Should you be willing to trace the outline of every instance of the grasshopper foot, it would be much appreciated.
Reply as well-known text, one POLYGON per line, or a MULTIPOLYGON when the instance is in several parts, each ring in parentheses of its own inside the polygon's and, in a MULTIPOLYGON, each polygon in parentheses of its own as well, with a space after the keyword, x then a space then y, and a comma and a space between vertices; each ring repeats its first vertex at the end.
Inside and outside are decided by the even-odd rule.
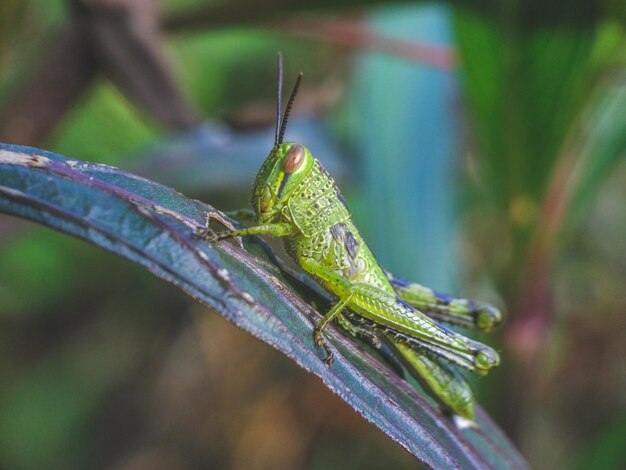
POLYGON ((195 230, 194 233, 194 238, 212 243, 216 242, 220 239, 218 235, 214 231, 207 227, 203 227, 195 230))
POLYGON ((326 354, 326 356, 323 360, 326 365, 329 366, 333 364, 334 358, 332 352, 329 347, 326 341, 323 337, 322 332, 318 327, 314 328, 313 337, 315 345, 319 348, 323 348, 326 354))
POLYGON ((210 243, 214 243, 223 239, 228 238, 232 235, 230 231, 215 232, 210 228, 210 224, 212 217, 211 213, 207 213, 206 218, 205 226, 194 230, 194 238, 206 241, 210 243))
POLYGON ((478 351, 474 359, 475 372, 479 375, 485 375, 492 369, 499 365, 500 359, 498 353, 494 350, 488 347, 484 346, 478 351))
POLYGON ((500 311, 496 308, 488 304, 484 304, 476 311, 475 316, 475 323, 477 328, 481 331, 489 331, 500 324, 502 320, 502 315, 500 311))

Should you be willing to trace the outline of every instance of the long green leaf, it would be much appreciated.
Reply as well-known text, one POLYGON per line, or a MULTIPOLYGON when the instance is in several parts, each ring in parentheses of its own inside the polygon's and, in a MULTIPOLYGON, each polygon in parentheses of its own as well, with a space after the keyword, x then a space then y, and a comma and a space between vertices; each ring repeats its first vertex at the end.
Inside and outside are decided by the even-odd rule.
POLYGON ((607 176, 621 158, 626 157, 626 86, 620 83, 606 90, 605 94, 593 108, 587 121, 588 125, 584 139, 584 148, 579 151, 582 155, 578 164, 576 181, 570 208, 568 229, 582 218, 585 211, 607 176))
POLYGON ((495 3, 490 5, 490 14, 479 13, 469 8, 457 8, 456 13, 456 26, 463 80, 481 150, 480 162, 484 172, 484 182, 493 193, 495 203, 508 210, 511 203, 523 199, 538 206, 544 195, 548 181, 563 141, 583 103, 589 88, 587 77, 594 38, 594 18, 592 6, 578 0, 573 3, 559 2, 567 10, 559 24, 544 24, 542 14, 552 10, 540 2, 521 2, 495 3))
POLYGON ((30 219, 95 244, 146 267, 156 275, 178 286, 190 295, 242 328, 285 354, 306 370, 320 377, 327 386, 363 416, 427 465, 438 468, 527 468, 524 460, 482 410, 477 411, 478 429, 459 430, 426 396, 412 388, 377 359, 332 328, 328 335, 335 357, 334 365, 326 367, 312 341, 312 328, 319 315, 285 283, 286 278, 273 269, 265 270, 266 262, 228 242, 212 245, 193 239, 194 229, 204 223, 206 213, 221 218, 220 213, 204 203, 186 198, 172 189, 107 166, 72 160, 42 150, 0 144, 0 211, 30 219))

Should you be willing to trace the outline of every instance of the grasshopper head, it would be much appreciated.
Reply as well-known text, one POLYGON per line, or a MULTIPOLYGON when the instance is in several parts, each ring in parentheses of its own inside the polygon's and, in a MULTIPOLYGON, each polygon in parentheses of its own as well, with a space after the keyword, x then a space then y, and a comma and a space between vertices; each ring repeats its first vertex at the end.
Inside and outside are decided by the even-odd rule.
POLYGON ((260 224, 270 223, 279 217, 282 210, 287 204, 294 190, 312 168, 314 159, 310 152, 302 145, 291 142, 282 142, 285 132, 290 112, 302 78, 302 73, 299 73, 287 104, 284 115, 281 120, 282 68, 282 54, 278 53, 278 76, 277 113, 274 146, 262 166, 256 178, 251 197, 251 203, 260 224))
POLYGON ((275 145, 262 166, 256 178, 251 197, 251 204, 257 215, 258 223, 269 223, 279 216, 281 211, 286 205, 292 193, 312 168, 314 159, 310 152, 304 146, 291 142, 286 142, 275 145))

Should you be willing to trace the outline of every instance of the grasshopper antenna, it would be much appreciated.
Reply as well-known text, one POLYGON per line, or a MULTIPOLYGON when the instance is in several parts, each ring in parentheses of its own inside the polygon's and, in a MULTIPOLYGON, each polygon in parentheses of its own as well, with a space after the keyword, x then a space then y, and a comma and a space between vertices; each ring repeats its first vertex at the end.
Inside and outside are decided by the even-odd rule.
POLYGON ((279 144, 283 142, 283 140, 290 112, 301 82, 303 75, 301 71, 297 77, 296 82, 293 89, 287 104, 284 115, 280 124, 280 130, 278 136, 277 143, 279 144))
POLYGON ((283 61, 282 54, 279 50, 277 59, 278 61, 278 70, 277 93, 277 113, 275 131, 275 135, 274 146, 278 145, 278 144, 282 142, 279 141, 281 121, 281 100, 282 90, 283 68, 283 61))

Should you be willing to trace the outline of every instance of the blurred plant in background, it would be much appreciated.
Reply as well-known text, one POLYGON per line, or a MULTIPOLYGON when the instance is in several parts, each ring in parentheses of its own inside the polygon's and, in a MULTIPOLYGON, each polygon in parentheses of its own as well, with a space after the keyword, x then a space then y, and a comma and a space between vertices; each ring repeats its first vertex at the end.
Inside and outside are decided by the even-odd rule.
MULTIPOLYGON (((246 206, 253 176, 270 147, 274 114, 275 54, 280 48, 286 57, 287 79, 304 70, 305 84, 294 117, 293 133, 339 178, 365 236, 388 269, 434 287, 485 300, 500 299, 508 319, 502 330, 503 365, 495 377, 480 381, 481 401, 519 444, 534 467, 621 468, 626 462, 625 328, 626 222, 626 13, 620 2, 453 2, 446 4, 302 1, 295 2, 205 1, 4 0, 0 7, 0 141, 38 146, 82 159, 113 164, 157 179, 224 209, 246 206)), ((11 468, 118 466, 122 468, 278 468, 409 467, 413 459, 353 413, 322 386, 273 352, 140 270, 84 244, 4 216, 0 218, 0 330, 2 377, 0 384, 0 466, 11 468)))

